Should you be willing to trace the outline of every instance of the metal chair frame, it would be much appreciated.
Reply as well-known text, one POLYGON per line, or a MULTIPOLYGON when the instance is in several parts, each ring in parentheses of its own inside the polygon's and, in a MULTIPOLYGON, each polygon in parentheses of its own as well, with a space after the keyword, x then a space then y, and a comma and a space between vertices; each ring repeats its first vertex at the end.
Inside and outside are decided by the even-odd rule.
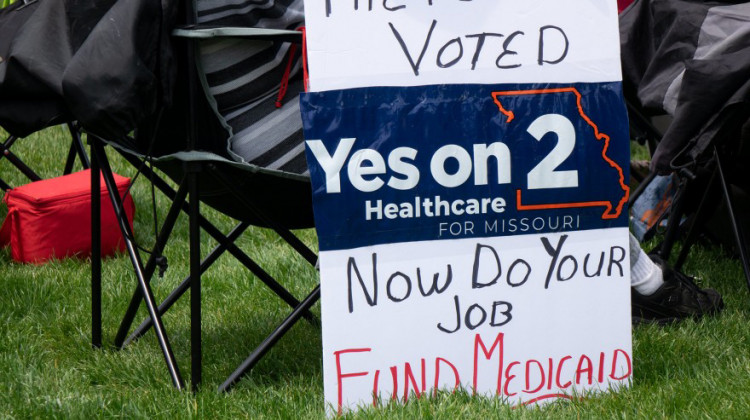
MULTIPOLYGON (((78 157, 84 169, 90 168, 90 162, 81 139, 80 130, 74 122, 66 123, 71 135, 71 144, 67 156, 65 165, 63 171, 63 176, 72 172, 76 157, 78 157)), ((0 143, 0 159, 5 158, 27 178, 31 181, 38 181, 42 178, 17 155, 11 151, 11 148, 19 138, 13 135, 9 135, 4 141, 0 143)), ((0 189, 7 191, 13 187, 0 177, 0 189)))
MULTIPOLYGON (((199 177, 208 176, 232 193, 244 210, 272 229, 313 267, 317 265, 317 255, 290 231, 277 223, 240 191, 214 162, 184 162, 184 178, 180 180, 176 191, 153 171, 144 165, 134 156, 122 153, 130 163, 141 168, 146 177, 173 202, 158 235, 154 249, 164 249, 180 210, 186 212, 189 218, 189 274, 182 282, 161 304, 157 304, 149 283, 157 267, 154 253, 144 265, 132 240, 133 236, 121 210, 120 198, 115 194, 109 194, 114 207, 118 210, 118 217, 128 253, 135 270, 138 285, 115 338, 115 345, 120 348, 132 342, 154 327, 174 387, 181 389, 185 386, 162 321, 162 316, 186 291, 190 289, 191 361, 191 387, 195 390, 202 383, 201 303, 201 275, 219 256, 228 251, 292 308, 291 312, 251 353, 219 387, 219 391, 228 391, 258 362, 293 325, 303 317, 317 325, 317 321, 309 310, 320 298, 320 287, 316 285, 302 301, 297 299, 232 242, 250 225, 246 222, 239 222, 226 236, 200 214, 199 177), (217 240, 218 245, 201 261, 200 228, 217 240), (141 301, 145 302, 149 317, 128 336, 131 325, 141 301)), ((101 268, 100 255, 92 255, 92 343, 95 348, 101 346, 101 268)), ((98 191, 99 172, 103 174, 105 182, 111 192, 114 180, 104 148, 104 140, 90 135, 92 154, 92 191, 98 191)), ((194 66, 188 66, 189 89, 188 93, 189 115, 185 116, 188 126, 187 150, 194 149, 196 128, 200 121, 194 114, 196 99, 200 93, 194 66)), ((290 31, 256 31, 244 36, 248 38, 261 38, 278 37, 283 40, 301 41, 301 34, 297 33, 290 38, 290 31)), ((93 203, 99 199, 92 194, 92 235, 97 238, 101 231, 96 221, 100 220, 100 203, 93 203)), ((188 36, 187 41, 188 62, 194 62, 194 48, 192 39, 188 36)), ((175 33, 180 34, 187 31, 178 29, 175 33)), ((191 25, 192 30, 201 30, 191 25)))

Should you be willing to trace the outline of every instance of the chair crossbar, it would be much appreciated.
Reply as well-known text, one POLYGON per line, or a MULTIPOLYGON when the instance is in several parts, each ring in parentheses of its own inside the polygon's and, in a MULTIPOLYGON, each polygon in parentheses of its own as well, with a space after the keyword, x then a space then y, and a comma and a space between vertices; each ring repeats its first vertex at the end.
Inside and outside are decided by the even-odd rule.
POLYGON ((317 285, 300 304, 282 322, 238 367, 219 388, 219 392, 226 392, 231 390, 260 360, 275 344, 278 340, 282 338, 301 317, 304 312, 309 310, 320 298, 320 285, 317 285))
MULTIPOLYGON (((289 291, 282 286, 269 274, 236 246, 233 242, 251 225, 246 222, 240 222, 201 262, 200 267, 201 275, 225 252, 229 252, 267 286, 292 308, 297 307, 300 303, 289 291)), ((162 302, 159 306, 159 312, 163 315, 190 287, 191 277, 187 276, 162 302)), ((120 346, 123 347, 136 340, 146 333, 152 325, 152 319, 147 317, 120 346)), ((318 323, 316 317, 307 310, 302 316, 312 324, 318 323)))
MULTIPOLYGON (((287 290, 234 243, 243 231, 249 227, 249 223, 241 222, 226 236, 203 216, 199 214, 199 221, 200 227, 219 243, 200 264, 200 273, 205 272, 226 250, 239 261, 292 308, 298 306, 300 302, 287 290)), ((153 323, 150 317, 145 320, 127 337, 127 334, 136 314, 140 301, 140 294, 136 291, 133 296, 128 310, 123 318, 121 325, 115 340, 115 346, 122 348, 146 333, 153 323)), ((174 209, 181 209, 187 213, 189 209, 184 195, 176 191, 148 167, 144 166, 140 169, 154 184, 161 191, 172 201, 170 215, 174 209)), ((182 282, 159 306, 160 314, 164 314, 190 287, 191 277, 187 276, 182 282)), ((121 153, 135 166, 141 166, 141 162, 131 154, 121 153)), ((312 323, 317 323, 316 317, 308 310, 303 316, 312 323)), ((149 264, 144 271, 149 279, 153 274, 153 267, 149 270, 149 264)), ((168 239, 166 237, 156 245, 162 248, 168 239)), ((181 181, 180 188, 185 184, 181 181)))
MULTIPOLYGON (((2 144, 0 159, 4 157, 25 176, 32 181, 38 181, 42 178, 11 151, 10 147, 15 143, 18 138, 16 136, 10 135, 2 144)), ((11 189, 9 185, 3 181, 3 184, 9 187, 2 189, 6 190, 11 189)))
MULTIPOLYGON (((250 355, 229 377, 219 388, 220 393, 231 390, 244 375, 252 369, 257 363, 275 344, 278 340, 282 338, 310 307, 320 299, 320 285, 317 285, 307 296, 260 345, 256 347, 250 355)), ((253 205, 251 201, 241 194, 226 176, 218 171, 213 165, 209 165, 214 175, 224 187, 230 190, 245 207, 254 212, 256 216, 275 231, 291 245, 314 267, 317 263, 317 255, 288 230, 281 228, 272 220, 268 218, 253 205)))
MULTIPOLYGON (((89 169, 90 162, 81 139, 80 132, 74 123, 68 121, 67 125, 71 135, 72 139, 63 171, 63 176, 72 173, 76 157, 80 160, 83 169, 89 169)), ((10 135, 0 145, 0 160, 4 157, 26 177, 32 182, 41 180, 40 176, 20 158, 10 150, 11 146, 18 140, 18 136, 10 135)), ((0 179, 0 189, 7 191, 13 187, 2 179, 0 179)))
MULTIPOLYGON (((200 264, 200 273, 203 274, 223 253, 228 247, 228 242, 236 240, 249 226, 249 223, 239 223, 227 236, 227 242, 219 243, 200 264)), ((158 307, 159 313, 163 315, 190 288, 191 276, 187 276, 162 302, 158 307)), ((153 320, 149 317, 143 321, 125 341, 120 346, 124 347, 143 336, 153 324, 153 320)))
MULTIPOLYGON (((284 321, 253 353, 233 374, 232 384, 257 363, 274 343, 284 335, 289 328, 301 318, 306 318, 311 324, 317 324, 317 318, 310 312, 310 308, 319 298, 319 289, 315 289, 302 301, 298 300, 250 257, 234 243, 251 224, 241 221, 226 235, 198 212, 189 217, 195 220, 196 224, 219 243, 195 268, 192 263, 200 258, 200 254, 192 255, 199 246, 191 241, 191 273, 156 307, 156 311, 161 317, 189 290, 195 287, 196 281, 223 253, 228 252, 292 308, 292 312, 284 321)), ((272 229, 314 267, 317 262, 317 255, 289 230, 281 227, 243 196, 227 178, 213 164, 199 165, 198 173, 202 170, 210 172, 211 176, 226 187, 250 213, 272 229)), ((190 202, 194 199, 186 200, 185 185, 189 183, 182 179, 176 192, 173 188, 150 168, 144 165, 134 156, 121 151, 122 155, 132 164, 140 169, 149 180, 172 201, 167 219, 182 210, 191 215, 190 202)), ((143 296, 141 285, 131 299, 131 303, 120 326, 115 345, 121 348, 135 341, 155 325, 153 315, 146 318, 129 336, 125 337, 134 319, 143 296)), ((201 368, 199 364, 201 350, 199 332, 192 327, 200 324, 199 308, 191 308, 191 335, 198 335, 191 340, 191 355, 193 361, 191 383, 195 386, 200 383, 201 368)), ((162 229, 156 246, 164 247, 172 227, 167 226, 168 230, 162 229)), ((148 283, 153 275, 155 267, 148 263, 144 271, 144 280, 148 283)), ((227 389, 232 386, 221 386, 227 389)), ((192 300, 195 293, 191 293, 192 300)))
POLYGON ((703 196, 694 214, 691 218, 687 226, 687 234, 683 240, 683 244, 674 266, 675 270, 681 270, 686 260, 690 250, 697 240, 700 232, 701 222, 710 216, 710 212, 716 208, 708 204, 715 203, 721 198, 721 191, 717 188, 720 181, 716 170, 714 170, 708 183, 703 196))
POLYGON ((209 164, 208 168, 214 177, 226 188, 231 192, 244 207, 267 226, 273 230, 288 243, 306 260, 313 266, 317 265, 318 256, 312 250, 287 229, 283 228, 276 222, 261 211, 243 194, 239 190, 234 183, 213 164, 209 164))

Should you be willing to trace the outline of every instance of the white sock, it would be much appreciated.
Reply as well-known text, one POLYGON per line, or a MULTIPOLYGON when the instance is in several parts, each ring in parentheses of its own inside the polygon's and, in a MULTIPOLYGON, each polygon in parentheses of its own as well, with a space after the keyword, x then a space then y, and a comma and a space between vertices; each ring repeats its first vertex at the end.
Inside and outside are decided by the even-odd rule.
POLYGON ((641 247, 637 239, 630 233, 630 252, 631 274, 631 287, 635 288, 637 292, 643 295, 652 295, 664 282, 661 268, 651 260, 641 247))

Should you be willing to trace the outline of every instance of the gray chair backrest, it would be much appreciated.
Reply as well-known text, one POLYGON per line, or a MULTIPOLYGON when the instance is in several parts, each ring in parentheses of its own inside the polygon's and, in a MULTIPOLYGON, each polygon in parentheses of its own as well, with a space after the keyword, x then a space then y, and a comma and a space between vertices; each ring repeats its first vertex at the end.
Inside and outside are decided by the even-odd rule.
MULTIPOLYGON (((301 119, 299 109, 299 94, 302 90, 300 48, 292 56, 289 87, 281 108, 277 108, 275 104, 290 55, 291 43, 251 40, 239 38, 219 37, 200 41, 200 60, 209 99, 231 133, 228 149, 236 160, 268 169, 303 175, 308 172, 305 161, 301 119)), ((197 22, 203 25, 295 30, 304 24, 303 0, 198 0, 196 4, 197 22)))

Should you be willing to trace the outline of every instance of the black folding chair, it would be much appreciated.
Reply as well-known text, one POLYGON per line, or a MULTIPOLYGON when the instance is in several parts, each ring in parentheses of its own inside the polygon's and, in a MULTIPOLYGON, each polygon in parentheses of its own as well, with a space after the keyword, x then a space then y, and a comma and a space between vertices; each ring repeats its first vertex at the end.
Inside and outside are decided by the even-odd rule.
MULTIPOLYGON (((688 146, 673 160, 675 168, 674 175, 677 186, 672 204, 662 217, 668 217, 661 240, 652 252, 664 260, 669 260, 677 240, 682 239, 682 245, 673 265, 674 269, 681 270, 693 246, 708 229, 708 221, 722 217, 727 221, 737 255, 742 266, 746 282, 750 291, 750 255, 747 250, 747 241, 743 229, 743 213, 737 210, 734 189, 750 191, 750 186, 742 163, 748 159, 747 148, 750 143, 750 110, 739 108, 727 119, 724 127, 697 153, 688 146), (722 201, 724 214, 716 214, 722 201)), ((632 138, 649 147, 653 153, 664 133, 653 125, 651 118, 633 102, 628 102, 632 138)), ((639 184, 629 199, 629 207, 633 205, 658 174, 652 170, 639 184)))
MULTIPOLYGON (((177 77, 172 106, 164 109, 139 127, 135 138, 106 141, 142 170, 153 184, 173 200, 153 247, 155 251, 144 264, 132 239, 133 235, 123 217, 120 223, 138 284, 115 340, 117 347, 129 344, 153 326, 174 385, 181 389, 183 382, 161 317, 189 288, 191 306, 191 383, 194 387, 201 383, 201 275, 223 252, 229 252, 291 307, 291 312, 226 380, 219 390, 228 390, 271 349, 274 344, 302 317, 315 321, 309 309, 319 298, 319 287, 314 287, 304 299, 298 300, 233 243, 249 225, 271 228, 310 264, 315 267, 317 256, 289 230, 313 227, 310 184, 305 161, 298 95, 302 88, 301 67, 302 32, 296 30, 303 22, 302 1, 273 1, 260 6, 249 0, 228 8, 215 6, 215 2, 198 1, 187 5, 185 24, 174 31, 177 77), (165 247, 178 215, 182 210, 189 214, 190 269, 188 277, 159 306, 151 290, 150 281, 157 267, 160 250, 165 247), (200 214, 201 202, 239 221, 237 226, 225 236, 200 214), (199 228, 211 235, 220 244, 201 261, 199 228), (127 336, 141 300, 145 301, 149 318, 127 336), (177 191, 143 163, 148 161, 178 184, 177 191)), ((97 185, 99 171, 109 186, 113 181, 102 138, 95 137, 92 146, 92 185, 97 185)), ((92 272, 94 318, 92 322, 94 336, 101 337, 100 298, 101 267, 95 254, 92 272)), ((96 242, 99 202, 92 195, 92 231, 96 242)), ((117 194, 110 196, 115 208, 121 208, 117 194)))
POLYGON ((750 137, 744 136, 737 130, 732 137, 723 142, 717 140, 705 154, 707 161, 682 167, 677 172, 679 179, 679 187, 669 215, 669 222, 657 254, 667 260, 672 252, 676 239, 684 234, 682 246, 674 264, 675 269, 680 270, 687 258, 692 247, 705 230, 710 219, 723 216, 715 214, 719 207, 718 203, 724 202, 725 217, 728 222, 739 260, 742 266, 748 288, 750 291, 750 256, 747 250, 746 236, 743 231, 742 213, 737 212, 734 188, 739 188, 746 191, 750 191, 750 184, 747 180, 742 156, 748 157, 746 150, 750 137), (680 222, 684 215, 690 215, 684 228, 680 228, 680 222))
MULTIPOLYGON (((745 237, 742 230, 743 214, 737 211, 733 189, 750 190, 744 166, 750 127, 750 44, 747 34, 750 21, 750 3, 670 0, 665 1, 637 0, 620 17, 624 89, 629 99, 629 113, 635 138, 646 138, 653 153, 653 166, 662 173, 672 171, 677 181, 678 187, 668 213, 669 217, 662 242, 654 252, 666 260, 670 257, 676 240, 684 234, 683 245, 674 265, 679 270, 685 262, 691 248, 701 233, 706 232, 706 222, 713 217, 727 220, 744 272, 747 284, 750 289, 750 268, 745 237), (650 124, 652 113, 668 114, 674 119, 664 134, 650 124), (720 201, 726 202, 726 215, 714 215, 720 201)), ((657 173, 652 172, 631 197, 631 205, 657 173)))

